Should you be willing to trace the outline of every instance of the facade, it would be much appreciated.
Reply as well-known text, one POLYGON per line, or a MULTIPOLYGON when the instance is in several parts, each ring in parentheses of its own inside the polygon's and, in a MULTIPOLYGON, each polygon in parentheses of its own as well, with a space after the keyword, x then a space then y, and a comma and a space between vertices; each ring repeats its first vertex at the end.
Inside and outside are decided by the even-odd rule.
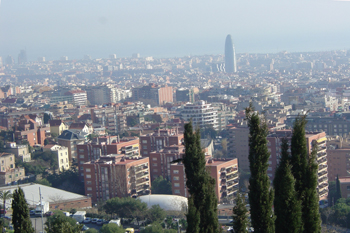
POLYGON ((100 124, 104 127, 110 132, 112 133, 119 134, 125 131, 127 127, 126 115, 117 112, 117 110, 113 107, 106 108, 108 107, 105 108, 91 109, 91 118, 94 124, 95 123, 100 124))
POLYGON ((18 123, 17 129, 15 132, 15 138, 16 142, 20 144, 24 141, 28 142, 30 146, 39 145, 44 145, 44 141, 46 137, 46 131, 50 129, 44 127, 40 127, 40 125, 32 119, 31 120, 28 116, 24 116, 18 123))
POLYGON ((193 104, 188 103, 184 106, 184 110, 181 113, 182 117, 185 121, 189 121, 192 120, 194 126, 198 126, 202 128, 210 126, 217 130, 219 129, 219 126, 217 112, 211 105, 202 100, 199 101, 193 104))
POLYGON ((349 198, 350 196, 350 177, 339 177, 340 186, 341 192, 341 197, 344 198, 349 198))
MULTIPOLYGON (((325 132, 319 132, 313 133, 307 132, 306 137, 308 152, 310 154, 312 149, 312 145, 313 141, 316 141, 318 149, 317 153, 318 173, 318 191, 320 200, 327 199, 328 193, 328 174, 327 151, 326 142, 327 140, 325 132)), ((268 149, 271 154, 269 161, 268 175, 270 178, 271 182, 273 181, 276 168, 279 162, 281 154, 281 142, 282 138, 288 138, 290 141, 292 134, 292 130, 278 130, 267 136, 268 142, 268 149)))
POLYGON ((50 131, 51 135, 53 133, 57 135, 58 136, 59 134, 60 136, 63 131, 68 129, 68 126, 61 120, 51 120, 49 121, 50 127, 50 131))
POLYGON ((145 86, 132 89, 132 97, 134 102, 138 101, 142 101, 146 104, 150 104, 153 106, 158 106, 163 105, 168 102, 172 103, 173 101, 173 92, 172 87, 168 86, 166 86, 162 87, 154 84, 150 84, 147 86, 145 86))
MULTIPOLYGON (((239 187, 239 182, 238 163, 237 159, 214 159, 207 157, 206 167, 211 176, 215 179, 215 192, 219 203, 226 203, 232 200, 239 187)), ((171 165, 171 179, 173 195, 178 195, 188 197, 189 195, 188 191, 186 187, 186 177, 184 165, 180 163, 171 165)))
POLYGON ((17 142, 7 142, 6 145, 6 147, 4 151, 8 153, 14 154, 15 156, 19 158, 24 162, 30 162, 31 160, 31 153, 29 153, 29 150, 28 145, 19 145, 15 143, 17 142))
POLYGON ((65 96, 69 96, 67 97, 71 98, 72 103, 77 106, 82 106, 87 104, 87 96, 86 91, 80 90, 73 90, 65 93, 65 96))
POLYGON ((88 162, 83 164, 85 193, 88 197, 91 197, 93 203, 96 203, 100 201, 105 201, 114 197, 129 197, 127 196, 136 197, 142 195, 146 195, 150 194, 150 189, 149 158, 131 159, 126 159, 124 155, 108 155, 106 156, 102 156, 97 160, 93 162, 88 162))
POLYGON ((162 177, 168 179, 166 180, 171 180, 171 173, 170 169, 172 160, 173 161, 182 158, 184 153, 185 147, 182 145, 171 145, 173 146, 168 146, 158 151, 151 152, 149 155, 150 164, 151 178, 152 181, 156 179, 157 177, 162 176, 162 177))
POLYGON ((23 168, 16 168, 15 165, 15 156, 14 154, 6 153, 0 153, 0 185, 4 185, 15 184, 16 182, 25 178, 25 169, 23 168))
POLYGON ((233 45, 232 39, 231 35, 227 35, 225 43, 225 70, 228 74, 229 73, 237 72, 236 64, 236 60, 235 49, 233 45))
POLYGON ((189 102, 194 103, 195 101, 195 96, 194 91, 193 89, 181 88, 176 90, 176 101, 179 102, 189 102))
POLYGON ((47 145, 43 147, 43 151, 50 151, 56 155, 57 156, 58 166, 59 171, 62 172, 65 170, 69 170, 70 167, 68 151, 68 148, 63 146, 57 145, 47 145))
POLYGON ((327 146, 327 151, 328 171, 328 180, 331 181, 335 181, 335 180, 338 174, 340 178, 341 177, 345 177, 350 175, 349 170, 350 172, 350 165, 348 162, 350 159, 350 149, 332 149, 328 147, 327 146))
POLYGON ((178 133, 178 129, 177 128, 173 128, 171 129, 162 129, 154 132, 153 134, 143 135, 140 136, 140 152, 142 157, 147 157, 151 154, 149 153, 156 151, 156 152, 161 150, 166 147, 173 145, 181 145, 183 140, 184 135, 178 133))
POLYGON ((249 128, 246 126, 236 126, 238 127, 233 127, 229 129, 229 133, 230 137, 228 139, 228 151, 229 157, 233 157, 238 159, 238 164, 240 169, 244 171, 249 171, 249 158, 248 160, 249 152, 249 128))
POLYGON ((94 144, 92 143, 77 145, 77 155, 78 167, 81 179, 83 180, 83 165, 84 163, 98 160, 101 156, 105 156, 111 154, 122 154, 128 158, 132 158, 139 157, 139 138, 135 137, 127 138, 123 138, 121 141, 118 136, 108 136, 106 137, 101 137, 96 139, 99 141, 94 144))
POLYGON ((66 130, 62 132, 62 134, 58 136, 57 141, 58 139, 58 144, 60 145, 68 148, 69 161, 73 161, 72 160, 77 158, 77 145, 82 144, 84 144, 86 140, 87 134, 83 132, 75 130, 66 130))

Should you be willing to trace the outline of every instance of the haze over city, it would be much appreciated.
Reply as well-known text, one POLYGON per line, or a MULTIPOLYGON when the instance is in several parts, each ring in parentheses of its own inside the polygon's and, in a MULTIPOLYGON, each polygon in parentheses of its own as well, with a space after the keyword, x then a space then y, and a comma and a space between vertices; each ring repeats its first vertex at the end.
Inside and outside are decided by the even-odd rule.
POLYGON ((63 0, 59 1, 35 0, 30 1, 24 0, 3 0, 0 6, 0 56, 4 57, 10 55, 15 57, 22 48, 27 50, 28 60, 35 60, 42 55, 49 59, 58 59, 62 56, 67 56, 73 59, 80 59, 85 54, 90 54, 92 58, 105 57, 114 52, 119 57, 127 57, 134 53, 139 53, 143 56, 166 57, 192 55, 215 54, 224 54, 223 42, 226 35, 231 33, 237 54, 247 52, 251 53, 289 51, 320 51, 342 49, 349 49, 350 25, 348 14, 350 7, 350 3, 345 1, 318 0, 304 1, 279 1, 275 0, 261 1, 229 1, 225 0, 213 1, 163 1, 159 0, 149 1, 136 0, 132 1, 115 1, 105 0, 95 1, 77 0, 73 1, 63 0))

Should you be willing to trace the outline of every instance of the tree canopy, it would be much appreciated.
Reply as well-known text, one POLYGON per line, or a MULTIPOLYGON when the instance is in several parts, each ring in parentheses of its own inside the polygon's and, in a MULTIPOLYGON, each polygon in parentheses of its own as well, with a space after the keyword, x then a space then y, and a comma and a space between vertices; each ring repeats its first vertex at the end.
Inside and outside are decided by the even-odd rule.
POLYGON ((151 191, 152 189, 152 194, 172 194, 172 187, 171 182, 165 179, 161 176, 159 176, 152 182, 151 191))
POLYGON ((14 232, 17 233, 32 233, 35 231, 34 230, 31 223, 28 205, 25 198, 23 190, 19 187, 14 191, 13 195, 12 208, 13 212, 12 217, 12 223, 14 227, 14 232))

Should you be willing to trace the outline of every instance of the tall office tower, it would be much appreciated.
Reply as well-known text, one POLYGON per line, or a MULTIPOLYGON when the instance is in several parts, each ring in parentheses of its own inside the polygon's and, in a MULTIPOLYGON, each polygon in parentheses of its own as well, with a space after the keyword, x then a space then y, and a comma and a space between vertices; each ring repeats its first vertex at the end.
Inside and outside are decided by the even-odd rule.
POLYGON ((225 71, 228 73, 237 72, 236 63, 235 48, 234 48, 231 35, 227 35, 225 43, 225 71))
POLYGON ((18 56, 18 64, 22 64, 27 62, 27 57, 26 50, 21 50, 18 56))

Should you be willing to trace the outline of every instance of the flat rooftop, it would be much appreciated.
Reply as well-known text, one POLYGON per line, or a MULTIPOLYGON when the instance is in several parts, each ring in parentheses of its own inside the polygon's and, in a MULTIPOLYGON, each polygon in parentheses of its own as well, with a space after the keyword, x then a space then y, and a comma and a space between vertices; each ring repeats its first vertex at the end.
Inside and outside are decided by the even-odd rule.
POLYGON ((34 184, 25 184, 9 186, 0 187, 0 191, 5 191, 10 190, 12 194, 16 188, 17 190, 18 186, 22 188, 25 195, 26 200, 29 205, 35 205, 39 203, 40 201, 39 188, 41 189, 42 201, 43 202, 47 202, 51 203, 58 202, 62 202, 81 199, 82 200, 88 198, 87 196, 65 191, 63 190, 47 186, 33 183, 34 184))

